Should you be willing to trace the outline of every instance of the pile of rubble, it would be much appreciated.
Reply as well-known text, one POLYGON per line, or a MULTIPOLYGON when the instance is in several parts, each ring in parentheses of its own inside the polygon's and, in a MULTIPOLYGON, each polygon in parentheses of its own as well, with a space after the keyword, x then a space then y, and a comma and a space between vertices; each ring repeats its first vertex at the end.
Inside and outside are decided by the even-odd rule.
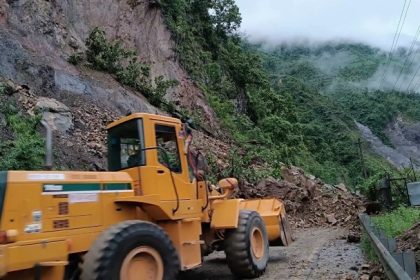
POLYGON ((398 237, 398 245, 399 249, 404 250, 410 250, 414 252, 416 257, 416 264, 418 273, 417 274, 417 278, 415 279, 420 279, 420 222, 419 222, 414 225, 408 230, 404 233, 398 237))
POLYGON ((360 275, 359 280, 377 280, 386 279, 382 266, 378 263, 373 263, 371 264, 363 264, 360 268, 360 275))
POLYGON ((105 170, 106 166, 106 125, 119 117, 117 113, 104 106, 100 107, 82 97, 72 96, 70 99, 65 96, 60 96, 60 101, 62 98, 63 103, 52 97, 39 96, 26 86, 17 85, 10 81, 5 81, 12 90, 10 98, 16 98, 21 109, 30 115, 41 114, 43 120, 45 120, 53 130, 55 150, 56 152, 55 164, 63 168, 83 170, 105 170))
POLYGON ((301 227, 326 226, 339 226, 351 229, 357 229, 359 224, 358 219, 358 213, 363 212, 364 208, 362 198, 349 192, 343 183, 335 186, 325 184, 319 179, 311 175, 306 175, 303 170, 297 167, 282 167, 282 176, 283 180, 277 180, 273 178, 268 178, 262 181, 256 186, 242 186, 239 196, 247 198, 254 197, 274 197, 282 199, 284 201, 291 224, 298 228, 301 227))

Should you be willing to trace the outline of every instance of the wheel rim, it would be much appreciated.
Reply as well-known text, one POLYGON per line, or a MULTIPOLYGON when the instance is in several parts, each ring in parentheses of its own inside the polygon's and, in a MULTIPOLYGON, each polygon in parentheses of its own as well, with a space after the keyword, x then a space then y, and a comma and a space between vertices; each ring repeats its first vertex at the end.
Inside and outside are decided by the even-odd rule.
POLYGON ((159 253, 154 249, 150 247, 146 246, 141 246, 132 250, 124 259, 120 273, 120 280, 159 280, 163 279, 164 267, 162 259, 159 253))
POLYGON ((251 233, 251 246, 252 252, 255 257, 257 260, 262 258, 264 254, 264 248, 265 250, 263 235, 260 229, 256 228, 254 228, 251 233))

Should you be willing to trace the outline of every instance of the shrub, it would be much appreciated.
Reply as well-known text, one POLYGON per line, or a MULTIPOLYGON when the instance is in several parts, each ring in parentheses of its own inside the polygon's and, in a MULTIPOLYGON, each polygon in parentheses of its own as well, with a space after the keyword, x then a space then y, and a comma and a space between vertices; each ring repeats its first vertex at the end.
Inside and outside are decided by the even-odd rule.
POLYGON ((395 237, 401 234, 411 227, 414 224, 420 220, 420 209, 411 207, 406 207, 400 206, 400 207, 389 213, 384 214, 373 218, 374 223, 387 234, 391 237, 395 237))
POLYGON ((115 73, 123 68, 122 63, 124 59, 131 58, 135 57, 135 52, 129 50, 125 50, 122 45, 121 41, 110 42, 106 39, 105 32, 97 27, 92 30, 92 31, 86 41, 86 47, 88 48, 86 52, 87 61, 90 63, 92 67, 98 70, 109 72, 114 74, 115 73))
POLYGON ((9 95, 13 94, 14 90, 11 86, 5 83, 0 82, 0 95, 2 94, 9 95))
POLYGON ((163 76, 156 77, 152 83, 150 76, 150 66, 138 61, 136 52, 124 49, 120 41, 110 42, 106 39, 104 31, 98 28, 94 28, 86 41, 87 48, 86 55, 88 61, 93 68, 116 75, 116 78, 121 84, 129 86, 142 93, 149 101, 153 106, 161 107, 163 103, 167 109, 174 110, 174 105, 167 102, 163 102, 163 98, 168 89, 178 84, 177 80, 165 80, 163 76))
POLYGON ((83 55, 79 53, 72 53, 74 54, 70 55, 68 59, 66 60, 70 63, 74 65, 76 65, 81 64, 79 63, 83 61, 83 55))
POLYGON ((28 170, 39 169, 42 167, 44 155, 44 140, 36 128, 40 120, 40 116, 34 117, 30 116, 26 116, 20 113, 12 102, 6 102, 1 105, 0 111, 6 116, 8 126, 13 133, 13 140, 3 141, 0 142, 0 170, 28 170))

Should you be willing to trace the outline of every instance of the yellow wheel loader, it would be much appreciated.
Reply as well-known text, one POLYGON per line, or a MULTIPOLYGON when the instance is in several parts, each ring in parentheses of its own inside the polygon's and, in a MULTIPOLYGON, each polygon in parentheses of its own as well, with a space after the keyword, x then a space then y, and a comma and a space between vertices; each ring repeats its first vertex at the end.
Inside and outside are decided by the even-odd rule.
POLYGON ((108 172, 40 171, 0 171, 0 277, 4 279, 80 279, 84 280, 107 279, 135 280, 144 279, 176 279, 179 272, 196 268, 202 264, 203 256, 215 250, 225 250, 227 263, 233 274, 243 278, 256 278, 265 271, 269 255, 269 245, 286 246, 292 241, 283 203, 276 199, 259 199, 253 200, 235 199, 231 197, 239 182, 233 178, 224 179, 213 186, 205 180, 205 172, 198 169, 193 157, 187 155, 191 136, 188 126, 175 118, 149 114, 132 114, 110 124, 108 128, 108 172))

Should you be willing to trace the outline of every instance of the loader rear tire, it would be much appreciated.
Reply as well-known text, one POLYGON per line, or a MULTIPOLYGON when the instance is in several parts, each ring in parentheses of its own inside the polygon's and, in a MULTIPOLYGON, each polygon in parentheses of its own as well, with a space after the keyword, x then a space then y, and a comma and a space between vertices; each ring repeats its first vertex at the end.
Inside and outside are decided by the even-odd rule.
POLYGON ((244 210, 239 213, 239 220, 237 228, 226 232, 226 237, 224 243, 225 251, 228 265, 233 274, 242 278, 255 278, 261 276, 265 271, 269 257, 269 244, 265 224, 258 212, 244 210))
POLYGON ((165 279, 169 280, 176 279, 180 268, 178 254, 169 237, 162 228, 154 224, 148 222, 132 221, 125 221, 111 227, 104 231, 86 254, 82 265, 81 280, 100 280, 111 279, 120 280, 145 279, 158 280, 165 279))

